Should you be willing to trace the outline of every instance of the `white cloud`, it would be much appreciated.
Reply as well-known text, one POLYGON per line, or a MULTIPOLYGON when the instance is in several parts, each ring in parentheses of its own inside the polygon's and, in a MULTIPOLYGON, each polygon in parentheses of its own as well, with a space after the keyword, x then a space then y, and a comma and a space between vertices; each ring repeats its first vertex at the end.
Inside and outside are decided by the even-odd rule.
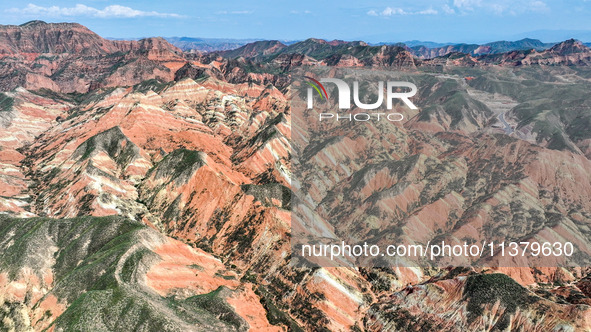
POLYGON ((438 11, 433 9, 432 7, 428 7, 430 8, 417 12, 417 14, 426 15, 434 15, 438 14, 438 11))
POLYGON ((396 8, 386 7, 381 13, 382 16, 404 15, 408 14, 407 12, 400 8, 396 8))
POLYGON ((490 0, 486 1, 478 0, 453 0, 453 4, 459 12, 463 13, 472 12, 479 9, 495 13, 496 14, 509 14, 514 15, 526 12, 543 12, 548 11, 548 7, 545 2, 538 0, 490 0))
POLYGON ((430 7, 424 10, 416 11, 408 11, 401 8, 386 7, 385 9, 379 12, 375 10, 369 10, 366 15, 375 16, 385 16, 385 17, 397 15, 433 15, 438 14, 438 11, 430 7))
POLYGON ((29 4, 23 8, 11 8, 6 11, 17 14, 58 17, 87 16, 102 18, 123 18, 146 17, 181 18, 181 15, 170 13, 162 13, 154 11, 143 11, 120 5, 109 5, 103 9, 99 9, 81 4, 77 4, 73 7, 64 7, 54 6, 48 7, 38 6, 34 4, 29 4))
POLYGON ((547 4, 542 1, 532 1, 531 0, 530 5, 531 10, 536 11, 547 11, 548 9, 547 4))
MULTIPOLYGON (((460 9, 467 10, 474 10, 475 7, 481 7, 482 5, 482 1, 480 0, 454 0, 453 3, 454 6, 460 9)), ((495 1, 490 1, 491 4, 495 1)))
POLYGON ((516 15, 529 12, 547 12, 549 9, 545 0, 448 0, 440 6, 432 7, 423 10, 415 9, 405 9, 398 7, 387 7, 383 10, 371 9, 366 14, 372 16, 380 16, 387 17, 401 15, 436 15, 441 13, 450 15, 457 14, 468 14, 477 12, 492 13, 499 15, 509 14, 510 15, 516 15))
POLYGON ((448 5, 446 4, 444 5, 443 5, 442 9, 445 14, 455 14, 455 10, 448 5))

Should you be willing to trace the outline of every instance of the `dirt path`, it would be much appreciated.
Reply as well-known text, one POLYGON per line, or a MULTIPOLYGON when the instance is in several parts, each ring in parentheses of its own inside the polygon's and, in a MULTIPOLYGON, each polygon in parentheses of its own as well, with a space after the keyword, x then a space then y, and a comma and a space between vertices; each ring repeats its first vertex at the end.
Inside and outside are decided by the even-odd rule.
POLYGON ((483 103, 497 115, 497 119, 503 125, 503 129, 508 136, 514 132, 514 127, 506 121, 506 113, 518 105, 518 102, 507 96, 499 94, 494 94, 486 92, 479 90, 472 89, 467 86, 467 91, 470 96, 475 99, 483 103))
POLYGON ((505 120, 505 113, 502 113, 498 115, 499 122, 500 121, 501 121, 505 127, 503 129, 507 135, 509 135, 513 133, 514 131, 513 127, 505 120))

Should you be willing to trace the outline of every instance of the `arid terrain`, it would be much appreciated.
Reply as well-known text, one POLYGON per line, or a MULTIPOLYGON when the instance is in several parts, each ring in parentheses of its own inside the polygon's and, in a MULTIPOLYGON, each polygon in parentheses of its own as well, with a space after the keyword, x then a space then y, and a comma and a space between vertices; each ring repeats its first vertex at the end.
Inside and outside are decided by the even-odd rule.
MULTIPOLYGON (((459 238, 574 240, 579 262, 590 263, 591 241, 591 50, 575 39, 554 45, 499 53, 452 50, 411 50, 407 47, 311 39, 287 45, 274 41, 258 41, 233 50, 207 53, 184 52, 161 38, 124 41, 107 40, 76 23, 49 24, 36 20, 19 26, 0 26, 0 331, 591 331, 591 268, 583 263, 572 267, 464 267, 293 267, 290 239, 293 229, 291 211, 292 123, 298 123, 290 108, 290 71, 303 66, 383 68, 408 74, 420 90, 413 100, 420 109, 379 139, 370 141, 360 134, 363 128, 310 144, 308 158, 318 161, 318 186, 309 189, 311 199, 320 205, 318 213, 335 209, 333 198, 342 194, 364 204, 338 207, 341 215, 369 214, 400 225, 389 240, 407 236, 424 239, 459 238), (364 149, 371 146, 381 157, 366 167, 364 149)), ((391 231, 379 222, 355 231, 364 236, 391 231)), ((336 234, 347 227, 327 225, 336 234)))

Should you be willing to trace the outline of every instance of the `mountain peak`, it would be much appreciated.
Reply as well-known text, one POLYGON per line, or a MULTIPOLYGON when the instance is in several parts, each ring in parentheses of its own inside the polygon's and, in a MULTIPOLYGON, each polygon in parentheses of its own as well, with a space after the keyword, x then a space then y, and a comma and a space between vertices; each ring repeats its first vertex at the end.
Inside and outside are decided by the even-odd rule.
POLYGON ((29 21, 18 26, 23 27, 29 27, 39 25, 46 25, 47 23, 47 22, 40 20, 31 20, 33 21, 29 21))
POLYGON ((147 38, 137 41, 114 41, 106 40, 83 25, 76 23, 48 23, 38 20, 33 20, 20 25, 0 25, 0 54, 45 53, 64 54, 62 53, 93 55, 114 53, 120 51, 132 51, 143 50, 166 51, 178 54, 183 52, 160 37, 147 38))
POLYGON ((221 52, 224 56, 232 58, 243 57, 248 58, 259 57, 257 56, 267 55, 278 52, 287 46, 277 40, 266 40, 264 41, 258 41, 251 43, 245 45, 234 50, 225 51, 221 52))
POLYGON ((39 53, 80 53, 91 54, 108 53, 117 51, 110 42, 105 40, 98 35, 87 28, 77 23, 48 23, 38 20, 33 20, 20 25, 0 25, 0 29, 2 33, 0 36, 0 54, 39 53))
POLYGON ((550 52, 555 53, 561 55, 565 55, 569 54, 587 52, 591 50, 581 42, 572 38, 562 42, 555 45, 549 49, 550 52))

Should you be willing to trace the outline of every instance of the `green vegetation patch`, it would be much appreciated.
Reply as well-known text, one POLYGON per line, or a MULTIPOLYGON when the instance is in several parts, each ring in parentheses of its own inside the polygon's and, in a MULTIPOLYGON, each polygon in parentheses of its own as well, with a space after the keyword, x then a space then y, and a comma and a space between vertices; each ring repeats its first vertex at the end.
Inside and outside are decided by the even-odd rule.
POLYGON ((173 84, 173 82, 169 83, 165 83, 160 81, 156 79, 149 79, 133 86, 133 88, 134 92, 138 92, 145 93, 149 91, 153 91, 156 93, 160 93, 171 85, 173 84))
POLYGON ((201 331, 246 331, 249 325, 224 301, 231 290, 220 289, 212 293, 187 299, 165 298, 145 288, 143 276, 151 263, 158 260, 158 256, 140 243, 140 239, 146 236, 145 232, 154 232, 142 223, 118 216, 102 217, 82 217, 67 219, 33 218, 23 219, 0 216, 0 236, 8 241, 0 242, 0 271, 9 273, 10 279, 17 279, 25 266, 37 272, 49 266, 54 272, 55 280, 50 294, 57 296, 60 302, 68 305, 64 313, 55 319, 48 328, 65 331, 185 331, 194 329, 201 331))
POLYGON ((0 112, 7 112, 11 111, 14 104, 14 99, 11 97, 10 97, 3 93, 0 93, 0 112))
POLYGON ((537 297, 529 294, 528 290, 506 275, 498 272, 493 274, 485 274, 469 276, 464 289, 464 299, 468 300, 467 309, 469 312, 468 321, 472 321, 483 315, 485 305, 494 305, 498 300, 506 310, 504 314, 497 323, 496 327, 500 330, 504 330, 509 324, 510 315, 515 312, 518 307, 524 307, 537 301, 537 297))

